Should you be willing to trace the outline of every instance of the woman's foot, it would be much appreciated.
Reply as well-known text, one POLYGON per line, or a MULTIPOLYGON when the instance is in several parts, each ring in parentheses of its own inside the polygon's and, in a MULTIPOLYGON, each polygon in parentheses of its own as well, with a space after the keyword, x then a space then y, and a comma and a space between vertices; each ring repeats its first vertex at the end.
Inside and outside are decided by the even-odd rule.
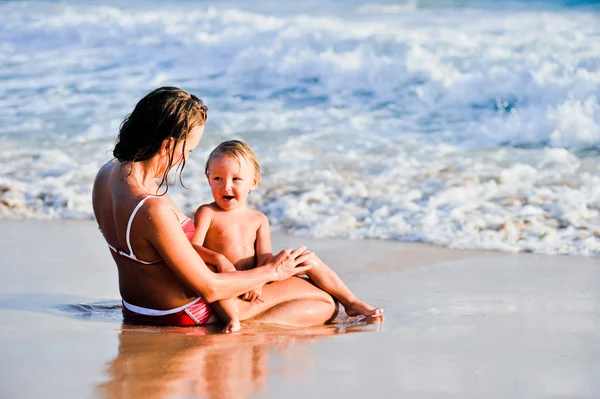
POLYGON ((356 299, 355 300, 344 305, 345 311, 348 316, 358 316, 360 315, 368 317, 379 317, 383 315, 383 308, 376 308, 360 300, 356 299))
POLYGON ((237 332, 241 330, 241 327, 239 319, 235 318, 236 319, 231 319, 226 325, 222 331, 222 333, 230 333, 237 332))

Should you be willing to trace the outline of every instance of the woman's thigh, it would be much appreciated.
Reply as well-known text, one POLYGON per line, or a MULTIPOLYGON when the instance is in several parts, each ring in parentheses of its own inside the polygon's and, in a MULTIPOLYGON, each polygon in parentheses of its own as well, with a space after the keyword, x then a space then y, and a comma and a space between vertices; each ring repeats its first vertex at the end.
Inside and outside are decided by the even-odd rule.
POLYGON ((262 302, 255 301, 251 302, 237 300, 238 314, 241 320, 254 319, 272 323, 300 325, 309 325, 322 324, 334 318, 337 313, 337 304, 329 294, 315 286, 307 279, 295 277, 289 279, 264 285, 260 299, 262 302))

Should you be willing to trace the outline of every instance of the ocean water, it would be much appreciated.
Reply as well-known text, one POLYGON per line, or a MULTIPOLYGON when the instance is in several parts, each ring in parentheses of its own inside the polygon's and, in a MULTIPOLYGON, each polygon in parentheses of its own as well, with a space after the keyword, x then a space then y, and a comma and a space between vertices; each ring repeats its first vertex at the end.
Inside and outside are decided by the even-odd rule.
POLYGON ((426 242, 450 247, 600 256, 600 5, 591 1, 404 1, 373 3, 328 0, 290 4, 272 1, 214 3, 182 0, 167 2, 66 1, 0 2, 0 218, 92 218, 91 185, 98 167, 110 157, 120 123, 144 94, 160 85, 177 85, 203 98, 210 110, 205 136, 186 167, 183 181, 189 189, 173 186, 168 193, 190 214, 201 204, 212 200, 202 170, 208 152, 223 139, 240 138, 255 147, 263 169, 261 187, 249 197, 252 205, 266 213, 275 229, 306 236, 383 239, 426 242))

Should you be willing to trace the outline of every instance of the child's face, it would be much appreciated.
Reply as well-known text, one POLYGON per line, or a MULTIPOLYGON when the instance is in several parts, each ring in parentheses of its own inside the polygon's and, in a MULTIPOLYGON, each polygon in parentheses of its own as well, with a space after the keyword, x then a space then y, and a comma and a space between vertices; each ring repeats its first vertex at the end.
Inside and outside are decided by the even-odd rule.
POLYGON ((239 160, 229 156, 219 156, 211 161, 209 165, 207 177, 215 201, 218 206, 224 210, 228 211, 237 209, 245 206, 247 198, 251 190, 255 189, 258 184, 258 180, 255 176, 254 166, 249 161, 242 157, 239 160))

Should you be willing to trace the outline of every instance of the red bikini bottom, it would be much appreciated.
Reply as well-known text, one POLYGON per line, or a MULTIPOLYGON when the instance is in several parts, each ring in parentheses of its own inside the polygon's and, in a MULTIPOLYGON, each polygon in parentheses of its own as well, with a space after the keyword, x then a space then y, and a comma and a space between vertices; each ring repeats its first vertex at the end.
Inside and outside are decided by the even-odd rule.
POLYGON ((145 308, 133 305, 123 301, 122 310, 124 321, 139 324, 145 324, 167 326, 195 326, 207 324, 213 313, 209 305, 201 298, 198 298, 192 302, 179 308, 168 310, 157 310, 145 308))

